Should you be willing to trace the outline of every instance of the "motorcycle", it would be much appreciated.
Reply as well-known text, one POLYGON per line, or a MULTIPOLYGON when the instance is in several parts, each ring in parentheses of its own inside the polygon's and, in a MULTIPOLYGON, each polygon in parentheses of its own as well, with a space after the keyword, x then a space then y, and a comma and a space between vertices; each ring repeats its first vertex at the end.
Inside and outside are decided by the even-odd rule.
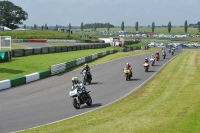
POLYGON ((92 99, 89 93, 91 91, 87 91, 87 89, 85 93, 85 90, 82 88, 85 87, 81 84, 82 85, 78 85, 72 86, 72 87, 69 93, 70 98, 73 98, 72 101, 73 106, 77 109, 80 109, 82 104, 86 104, 85 103, 89 106, 93 105, 92 104, 92 99))
POLYGON ((171 49, 168 49, 168 52, 171 53, 171 49))
POLYGON ((83 77, 83 84, 86 85, 87 81, 90 85, 91 83, 92 78, 90 72, 86 72, 86 70, 85 70, 82 72, 81 73, 83 77))
POLYGON ((152 67, 155 63, 155 58, 149 58, 150 63, 151 61, 151 65, 152 67))
POLYGON ((163 53, 162 57, 163 55, 163 59, 165 59, 166 55, 166 53, 163 53))
POLYGON ((147 71, 148 73, 149 65, 149 64, 145 62, 143 65, 146 73, 147 71))
POLYGON ((131 71, 130 69, 126 68, 122 69, 124 70, 124 74, 126 78, 126 81, 130 80, 132 76, 131 71))
POLYGON ((159 55, 156 54, 155 57, 156 57, 156 61, 160 60, 159 59, 159 55))
POLYGON ((171 55, 175 54, 174 53, 174 50, 172 50, 171 55))

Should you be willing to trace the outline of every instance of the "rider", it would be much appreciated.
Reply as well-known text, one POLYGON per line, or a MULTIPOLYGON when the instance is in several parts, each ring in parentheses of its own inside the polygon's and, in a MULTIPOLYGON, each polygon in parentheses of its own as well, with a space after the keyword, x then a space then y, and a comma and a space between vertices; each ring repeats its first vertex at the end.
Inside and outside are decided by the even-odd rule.
POLYGON ((87 74, 88 72, 91 78, 92 81, 92 76, 90 72, 90 68, 86 62, 84 69, 83 67, 82 73, 85 69, 87 74))
POLYGON ((153 53, 150 58, 156 59, 155 58, 154 54, 153 53))
POLYGON ((162 51, 163 56, 164 55, 166 55, 166 52, 164 48, 162 51))
POLYGON ((159 51, 157 51, 155 55, 156 56, 157 54, 159 58, 159 51))
MULTIPOLYGON (((146 63, 149 65, 149 61, 148 58, 145 58, 145 60, 143 64, 144 65, 146 63)), ((149 67, 149 66, 148 66, 148 67, 149 67)))
POLYGON ((130 70, 131 74, 132 77, 132 68, 130 64, 128 63, 127 62, 125 68, 128 68, 130 70))
POLYGON ((88 91, 85 87, 80 80, 79 81, 77 77, 73 77, 72 80, 72 87, 74 87, 76 85, 80 86, 82 90, 83 89, 85 91, 86 97, 88 93, 87 94, 88 91))
POLYGON ((173 47, 172 50, 172 52, 175 52, 175 47, 173 47))

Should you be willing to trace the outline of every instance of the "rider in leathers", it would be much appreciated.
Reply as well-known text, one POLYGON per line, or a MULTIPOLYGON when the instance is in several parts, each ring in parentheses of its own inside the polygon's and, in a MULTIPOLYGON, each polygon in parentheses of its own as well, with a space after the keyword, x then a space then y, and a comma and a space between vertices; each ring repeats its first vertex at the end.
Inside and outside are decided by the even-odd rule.
POLYGON ((132 76, 132 68, 130 64, 128 63, 127 62, 125 68, 128 68, 129 69, 131 73, 131 78, 132 76))
POLYGON ((88 72, 92 81, 92 76, 90 72, 90 68, 87 63, 86 65, 85 63, 85 66, 82 71, 82 73, 85 69, 87 74, 88 72))
POLYGON ((72 80, 72 88, 76 85, 80 86, 81 88, 82 89, 83 89, 87 97, 88 95, 88 91, 81 81, 80 80, 79 81, 77 77, 73 77, 72 80))

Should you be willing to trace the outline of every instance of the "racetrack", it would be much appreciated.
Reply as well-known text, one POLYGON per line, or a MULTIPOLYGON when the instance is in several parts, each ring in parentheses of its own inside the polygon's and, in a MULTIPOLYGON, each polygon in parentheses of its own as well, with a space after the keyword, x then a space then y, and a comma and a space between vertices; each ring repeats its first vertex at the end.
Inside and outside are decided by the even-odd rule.
MULTIPOLYGON (((0 131, 2 133, 15 131, 33 127, 63 119, 74 116, 105 105, 114 101, 122 97, 138 87, 150 77, 158 71, 166 62, 170 60, 174 56, 167 55, 166 59, 162 59, 154 64, 156 66, 150 67, 150 71, 146 73, 143 68, 142 63, 146 57, 150 57, 151 53, 135 56, 127 57, 97 65, 91 67, 93 78, 92 84, 85 86, 91 91, 91 95, 93 100, 93 105, 90 107, 83 105, 81 109, 77 110, 72 106, 72 101, 69 97, 69 93, 71 86, 71 77, 76 76, 81 80, 80 70, 74 71, 60 75, 52 77, 11 89, 0 92, 0 131), (125 66, 126 62, 128 62, 132 65, 133 71, 133 76, 131 81, 125 81, 122 68, 125 66)), ((181 50, 175 52, 175 55, 181 53, 181 50)))

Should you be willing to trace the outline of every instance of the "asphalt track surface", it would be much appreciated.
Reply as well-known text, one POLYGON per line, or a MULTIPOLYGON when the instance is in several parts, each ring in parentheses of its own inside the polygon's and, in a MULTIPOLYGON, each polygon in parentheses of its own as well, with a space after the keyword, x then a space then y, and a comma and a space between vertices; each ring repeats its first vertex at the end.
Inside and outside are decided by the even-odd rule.
MULTIPOLYGON (((56 121, 74 116, 91 110, 96 109, 110 103, 124 96, 135 89, 143 83, 154 74, 168 61, 174 56, 167 54, 166 59, 162 59, 157 62, 155 62, 155 66, 150 66, 149 72, 145 72, 142 64, 145 58, 150 57, 151 53, 127 57, 104 63, 97 65, 91 67, 93 78, 92 84, 86 86, 91 92, 91 96, 93 100, 93 105, 89 107, 86 104, 81 106, 83 107, 78 110, 74 108, 72 104, 72 100, 69 96, 69 92, 71 88, 71 77, 76 76, 80 79, 82 79, 82 75, 80 73, 81 70, 78 70, 55 76, 45 79, 34 82, 21 86, 6 90, 0 92, 0 133, 11 132, 21 130, 38 126, 56 121), (131 81, 125 81, 125 78, 123 74, 123 68, 128 61, 131 64, 133 69, 133 76, 131 81)), ((174 53, 177 55, 182 52, 179 50, 174 53)))

